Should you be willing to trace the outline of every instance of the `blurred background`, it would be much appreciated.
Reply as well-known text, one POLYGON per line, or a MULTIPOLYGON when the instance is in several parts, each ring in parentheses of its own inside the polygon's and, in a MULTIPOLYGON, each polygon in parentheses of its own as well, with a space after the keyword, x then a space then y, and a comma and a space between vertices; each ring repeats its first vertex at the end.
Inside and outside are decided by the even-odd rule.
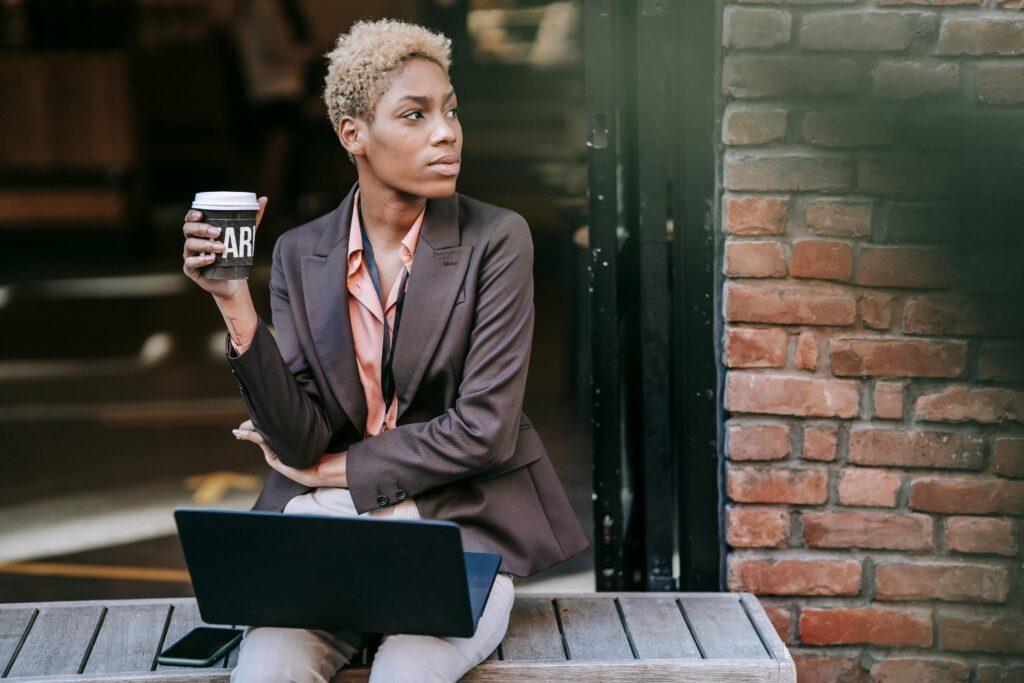
MULTIPOLYGON (((196 190, 242 190, 270 196, 255 248, 259 265, 250 281, 259 312, 266 316, 270 250, 280 233, 335 208, 357 177, 332 131, 321 96, 326 62, 322 56, 356 19, 390 17, 412 21, 446 32, 454 41, 453 72, 465 137, 459 192, 518 211, 529 220, 534 236, 537 320, 525 410, 539 430, 584 527, 591 533, 591 481, 584 407, 586 307, 583 303, 586 187, 581 3, 516 0, 1 0, 0 16, 0 346, 0 602, 192 595, 170 512, 183 504, 249 509, 268 469, 256 446, 236 441, 229 431, 248 416, 223 355, 224 327, 214 303, 181 273, 182 218, 196 190)), ((593 590, 593 555, 588 552, 516 585, 525 590, 593 590)))

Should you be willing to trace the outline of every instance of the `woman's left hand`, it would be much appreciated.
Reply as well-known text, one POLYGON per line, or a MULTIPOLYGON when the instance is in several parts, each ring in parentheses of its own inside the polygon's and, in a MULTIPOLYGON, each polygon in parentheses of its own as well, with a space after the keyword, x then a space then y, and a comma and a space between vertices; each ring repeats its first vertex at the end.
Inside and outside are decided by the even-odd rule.
POLYGON ((320 459, 316 465, 305 469, 299 469, 291 467, 282 463, 263 438, 255 429, 251 420, 246 420, 232 431, 237 439, 249 441, 259 446, 263 452, 265 459, 270 466, 285 476, 297 482, 310 487, 329 486, 343 488, 347 488, 347 451, 336 453, 325 453, 320 459))

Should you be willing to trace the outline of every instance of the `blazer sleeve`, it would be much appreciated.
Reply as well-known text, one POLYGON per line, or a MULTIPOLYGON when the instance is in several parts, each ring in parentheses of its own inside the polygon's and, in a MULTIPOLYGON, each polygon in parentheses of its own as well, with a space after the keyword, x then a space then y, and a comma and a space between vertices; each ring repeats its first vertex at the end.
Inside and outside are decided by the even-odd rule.
POLYGON ((403 489, 411 496, 497 465, 513 456, 527 377, 534 322, 533 279, 533 244, 527 222, 516 212, 496 228, 485 248, 477 286, 476 306, 459 394, 453 406, 431 421, 405 424, 350 445, 347 452, 347 482, 358 513, 380 506, 376 497, 385 493, 389 504, 396 502, 396 491, 403 489))
POLYGON ((240 354, 235 353, 228 333, 225 338, 225 352, 232 371, 239 381, 239 388, 250 414, 254 427, 284 464, 297 468, 306 468, 316 463, 326 450, 332 435, 323 400, 311 373, 310 366, 300 346, 282 263, 282 239, 277 239, 273 251, 270 285, 270 303, 275 335, 271 335, 263 318, 259 317, 256 332, 250 345, 240 354))

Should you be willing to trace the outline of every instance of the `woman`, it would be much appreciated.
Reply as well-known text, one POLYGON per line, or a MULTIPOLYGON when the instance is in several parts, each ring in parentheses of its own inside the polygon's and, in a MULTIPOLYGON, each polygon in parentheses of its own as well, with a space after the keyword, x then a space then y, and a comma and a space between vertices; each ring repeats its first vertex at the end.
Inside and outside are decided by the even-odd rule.
MULTIPOLYGON (((211 260, 198 254, 220 249, 198 211, 185 216, 184 272, 213 296, 227 324, 226 355, 252 419, 236 429, 236 437, 259 444, 272 471, 253 509, 308 513, 446 520, 458 523, 465 549, 500 553, 499 573, 474 636, 456 639, 394 633, 382 639, 371 672, 371 681, 454 681, 493 652, 504 636, 514 596, 512 575, 527 577, 578 554, 589 545, 538 436, 522 409, 534 318, 531 233, 519 214, 455 192, 463 141, 455 94, 449 79, 450 40, 413 24, 385 20, 356 23, 331 52, 324 96, 334 129, 359 178, 336 210, 282 234, 273 250, 270 290, 274 336, 254 309, 246 281, 206 281, 197 270, 211 260)), ((367 643, 362 633, 260 627, 246 630, 233 680, 326 681, 367 643)))

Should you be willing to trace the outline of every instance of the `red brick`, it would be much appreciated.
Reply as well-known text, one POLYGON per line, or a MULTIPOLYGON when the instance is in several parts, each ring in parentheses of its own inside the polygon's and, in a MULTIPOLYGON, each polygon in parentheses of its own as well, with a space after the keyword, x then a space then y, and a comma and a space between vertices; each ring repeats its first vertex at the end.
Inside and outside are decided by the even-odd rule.
POLYGON ((1024 345, 1016 344, 998 344, 984 344, 981 349, 978 368, 978 380, 992 380, 1024 384, 1024 345))
POLYGON ((729 559, 728 586, 731 591, 744 591, 769 595, 859 595, 861 587, 861 563, 855 560, 789 559, 774 561, 732 555, 729 559))
POLYGON ((967 344, 961 341, 948 341, 913 339, 883 339, 871 337, 853 337, 849 338, 833 338, 831 345, 831 363, 833 374, 840 376, 957 377, 963 373, 966 360, 967 344))
POLYGON ((726 151, 723 179, 724 187, 729 190, 776 191, 842 190, 852 186, 853 171, 849 160, 832 156, 775 152, 726 151))
POLYGON ((976 79, 976 90, 978 100, 988 104, 1024 104, 1024 70, 1018 65, 984 65, 977 68, 976 79))
POLYGON ((863 465, 891 465, 909 467, 928 467, 966 469, 981 469, 984 457, 984 441, 979 437, 962 433, 893 429, 854 428, 850 430, 850 462, 863 465))
POLYGON ((1024 514, 1024 482, 982 477, 921 477, 912 479, 909 504, 912 509, 940 513, 992 514, 1024 514))
POLYGON ((945 18, 936 48, 936 55, 1001 55, 1008 56, 1024 54, 1024 21, 999 18, 945 18))
POLYGON ((901 485, 900 477, 885 469, 863 468, 846 468, 843 472, 838 486, 839 502, 843 505, 857 506, 896 507, 896 497, 901 485))
POLYGON ((778 278, 785 277, 787 271, 786 266, 786 255, 782 244, 776 241, 738 241, 731 239, 726 242, 723 273, 730 277, 778 278))
POLYGON ((966 683, 970 676, 970 669, 966 662, 950 658, 942 658, 907 657, 889 657, 877 662, 871 667, 872 683, 911 683, 915 682, 940 683, 966 683))
POLYGON ((852 270, 852 246, 848 243, 842 242, 807 239, 797 241, 794 245, 791 272, 794 277, 838 280, 849 280, 852 270))
POLYGON ((811 547, 848 547, 905 550, 926 550, 934 547, 932 518, 928 515, 877 511, 811 511, 803 513, 803 536, 806 544, 811 547))
POLYGON ((784 286, 731 282, 726 284, 726 319, 733 322, 751 322, 785 324, 826 325, 850 325, 854 323, 856 314, 855 298, 849 291, 827 288, 820 285, 794 286, 784 286))
POLYGON ((792 611, 787 607, 765 603, 762 600, 762 606, 766 614, 782 641, 787 644, 792 642, 791 630, 792 626, 792 611))
POLYGON ((1024 653, 1024 621, 1008 617, 988 617, 945 614, 940 614, 938 620, 939 637, 944 649, 956 651, 1019 654, 1024 653))
MULTIPOLYGON (((1021 683, 1024 679, 1024 664, 994 664, 984 663, 978 665, 976 674, 975 683, 1021 683)), ((1016 0, 1020 5, 1017 9, 1024 9, 1024 3, 1020 0, 1016 0)))
POLYGON ((756 107, 742 107, 731 104, 726 110, 723 120, 723 142, 734 145, 751 144, 761 144, 781 139, 786 133, 788 112, 784 109, 778 108, 756 107))
MULTIPOLYGON (((954 159, 919 155, 911 155, 864 158, 859 164, 857 174, 857 187, 863 192, 888 196, 898 196, 930 198, 945 196, 956 190, 962 177, 962 169, 954 159)), ((923 268, 927 262, 916 261, 906 265, 912 268, 923 268)), ((930 279, 925 281, 931 281, 931 274, 922 274, 930 279)), ((891 265, 891 260, 882 265, 891 265)), ((902 286, 893 284, 883 286, 902 286)))
POLYGON ((802 457, 807 460, 820 461, 834 461, 837 447, 837 434, 835 428, 813 427, 805 427, 804 433, 802 457))
POLYGON ((948 285, 952 279, 953 267, 951 256, 947 250, 922 247, 879 246, 864 248, 859 255, 855 281, 858 285, 884 287, 941 288, 948 285))
POLYGON ((1018 550, 1018 541, 1014 531, 1013 521, 1009 519, 973 516, 951 516, 946 521, 945 545, 950 550, 964 553, 987 554, 995 554, 1012 557, 1016 555, 1018 550))
MULTIPOLYGON (((810 143, 823 146, 838 148, 886 145, 892 143, 896 134, 896 119, 889 111, 859 107, 846 107, 807 112, 803 120, 800 131, 803 138, 810 143)), ((870 203, 866 207, 870 210, 870 203)), ((870 219, 870 214, 866 218, 870 219)))
POLYGON ((802 643, 815 645, 866 644, 888 647, 907 646, 929 647, 933 641, 933 635, 930 611, 914 609, 861 608, 804 608, 799 621, 802 643))
POLYGON ((951 239, 960 227, 960 218, 956 207, 940 204, 892 204, 888 206, 888 217, 885 233, 886 242, 905 242, 943 244, 949 244, 951 239))
POLYGON ((808 201, 806 219, 809 231, 817 235, 839 237, 864 237, 871 234, 872 212, 872 203, 868 201, 833 198, 822 198, 808 201))
POLYGON ((958 63, 928 63, 912 60, 879 60, 871 72, 872 82, 872 94, 878 97, 893 99, 911 99, 955 94, 959 88, 960 80, 960 72, 958 63))
POLYGON ((762 503, 817 504, 824 503, 827 498, 828 472, 824 470, 814 469, 768 468, 729 466, 727 474, 727 492, 731 500, 739 502, 762 503))
POLYGON ((736 48, 769 48, 789 42, 792 25, 791 13, 773 9, 755 9, 736 7, 727 7, 724 13, 723 26, 723 45, 736 48))
POLYGON ((730 546, 743 548, 766 547, 785 547, 789 535, 790 523, 790 513, 783 508, 742 505, 744 506, 729 506, 727 514, 727 542, 730 546))
POLYGON ((859 412, 859 400, 858 385, 855 381, 776 375, 748 372, 730 371, 726 379, 725 406, 730 412, 827 417, 855 417, 859 412))
POLYGON ((907 305, 904 323, 904 331, 914 334, 934 334, 964 336, 972 335, 1010 336, 1024 333, 1024 307, 1015 306, 1013 302, 994 297, 973 297, 957 294, 931 294, 913 299, 907 305))
POLYGON ((818 349, 816 337, 813 333, 805 331, 800 333, 797 340, 795 360, 796 366, 801 369, 809 370, 813 370, 817 367, 818 357, 818 349))
POLYGON ((789 452, 789 427, 785 425, 763 424, 729 424, 727 431, 727 452, 730 459, 756 461, 783 459, 789 452))
POLYGON ((808 656, 793 654, 794 660, 797 672, 797 680, 801 683, 861 683, 867 679, 865 673, 861 668, 860 657, 819 656, 808 656))
POLYGON ((873 394, 874 413, 875 417, 885 419, 903 419, 903 404, 905 383, 896 381, 886 381, 880 380, 876 382, 873 394))
POLYGON ((891 327, 893 318, 894 297, 890 295, 877 293, 872 293, 861 296, 858 301, 860 317, 865 326, 872 329, 887 329, 891 327))
POLYGON ((931 600, 985 602, 999 603, 1006 601, 1010 582, 1007 568, 988 565, 960 563, 885 563, 875 566, 875 598, 879 600, 931 600))
POLYGON ((822 58, 815 56, 769 56, 742 54, 726 55, 723 64, 722 81, 723 95, 742 98, 804 93, 808 94, 851 93, 858 89, 859 67, 855 60, 843 58, 822 58))
POLYGON ((854 12, 822 12, 805 14, 800 31, 800 46, 806 49, 829 50, 902 50, 909 47, 915 36, 929 29, 934 22, 924 15, 898 12, 877 12, 864 9, 854 12))
POLYGON ((963 422, 970 421, 988 424, 1000 423, 1009 421, 1024 422, 1024 392, 1007 388, 991 387, 974 388, 961 385, 953 385, 935 393, 925 394, 918 397, 914 406, 914 411, 920 419, 947 422, 963 422))
POLYGON ((725 364, 729 367, 782 367, 786 361, 788 334, 781 328, 761 328, 729 326, 726 330, 724 350, 725 364))
POLYGON ((759 235, 782 234, 786 225, 790 200, 785 197, 755 195, 751 196, 728 195, 724 198, 727 232, 734 235, 759 235))
POLYGON ((1001 476, 1017 478, 1024 478, 1024 438, 1001 437, 996 439, 993 450, 993 471, 1001 476))

